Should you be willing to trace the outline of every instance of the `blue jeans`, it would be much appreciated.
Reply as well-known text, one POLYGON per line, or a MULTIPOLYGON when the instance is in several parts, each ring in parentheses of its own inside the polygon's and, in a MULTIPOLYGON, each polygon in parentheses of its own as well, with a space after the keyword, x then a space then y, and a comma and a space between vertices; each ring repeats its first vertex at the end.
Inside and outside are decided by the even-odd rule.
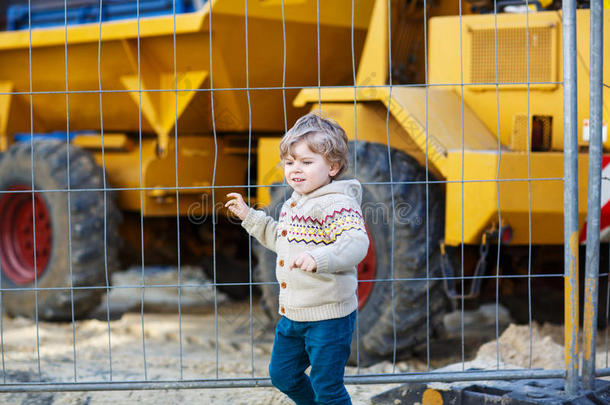
POLYGON ((273 385, 288 396, 299 405, 322 404, 351 404, 350 398, 343 381, 344 369, 350 354, 350 347, 356 316, 356 310, 348 316, 341 318, 310 322, 298 322, 282 317, 277 324, 270 365, 269 372, 273 385), (309 378, 304 372, 311 364, 311 369, 309 378))

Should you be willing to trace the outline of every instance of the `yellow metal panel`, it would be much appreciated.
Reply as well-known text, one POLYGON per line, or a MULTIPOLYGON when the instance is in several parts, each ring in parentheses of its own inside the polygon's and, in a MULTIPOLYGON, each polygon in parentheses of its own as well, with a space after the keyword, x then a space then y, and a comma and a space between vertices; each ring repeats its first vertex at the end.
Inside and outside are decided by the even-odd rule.
POLYGON ((134 73, 120 77, 121 82, 126 89, 135 91, 128 93, 137 106, 141 105, 142 114, 159 138, 158 149, 159 153, 166 153, 169 140, 168 134, 193 98, 196 90, 200 89, 204 81, 208 76, 208 71, 192 71, 173 73, 163 73, 155 63, 145 54, 140 57, 140 69, 138 69, 138 52, 137 43, 133 40, 123 40, 121 42, 134 73), (171 89, 175 88, 180 92, 176 95, 174 91, 147 92, 140 90, 153 89, 171 89), (174 104, 177 97, 178 104, 174 104))
MULTIPOLYGON (((126 38, 137 38, 138 34, 135 19, 106 22, 103 25, 101 41, 120 40, 126 38)), ((140 18, 140 38, 172 34, 174 30, 173 23, 173 16, 167 16, 140 18)), ((65 30, 63 26, 48 28, 36 28, 32 30, 31 41, 32 47, 63 46, 65 42, 65 30)), ((177 34, 189 33, 207 29, 207 24, 203 23, 208 14, 209 6, 206 5, 196 13, 176 14, 176 30, 177 34)), ((100 39, 100 33, 99 24, 95 23, 75 25, 68 26, 68 44, 74 44, 96 42, 100 39)), ((0 34, 0 50, 9 49, 27 48, 30 43, 30 36, 28 30, 8 31, 0 34)))
MULTIPOLYGON (((183 71, 178 73, 176 78, 174 75, 163 74, 161 78, 165 85, 163 88, 174 85, 178 92, 162 92, 159 94, 158 111, 161 118, 162 128, 167 135, 177 121, 182 115, 187 107, 196 95, 196 91, 200 89, 210 72, 204 71, 183 71)), ((167 146, 168 137, 166 136, 161 148, 166 150, 167 146)))
POLYGON ((292 6, 293 5, 301 5, 307 2, 305 1, 307 0, 260 0, 260 3, 266 6, 270 6, 271 5, 275 6, 284 4, 284 6, 288 5, 292 6))
POLYGON ((356 81, 357 85, 383 85, 387 83, 388 69, 388 12, 387 1, 383 0, 376 0, 371 17, 371 23, 369 28, 364 46, 362 57, 358 68, 356 81))
POLYGON ((530 126, 528 124, 528 116, 525 114, 516 114, 513 119, 513 129, 511 133, 511 138, 509 146, 511 150, 516 151, 525 152, 529 150, 530 146, 528 142, 530 141, 530 137, 528 131, 530 130, 530 126))
MULTIPOLYGON (((497 151, 466 151, 463 158, 460 150, 448 152, 445 174, 447 172, 445 239, 447 245, 456 246, 463 242, 467 244, 479 244, 483 231, 499 221, 498 208, 503 222, 513 228, 513 245, 537 244, 563 244, 563 153, 535 152, 530 153, 531 165, 531 183, 528 179, 528 153, 502 151, 500 159, 497 151), (462 231, 462 218, 464 218, 464 227, 462 231), (530 230, 530 209, 531 213, 531 235, 530 230)), ((347 103, 324 103, 322 107, 324 114, 338 121, 345 129, 349 139, 353 140, 385 143, 385 129, 386 109, 381 103, 356 103, 357 133, 354 129, 354 106, 347 103)), ((259 185, 267 185, 282 181, 283 175, 279 162, 279 138, 262 138, 259 144, 259 185)), ((400 125, 393 118, 390 123, 390 145, 417 158, 421 165, 426 165, 420 149, 406 134, 400 125)), ((586 184, 588 159, 584 153, 579 156, 579 184, 586 184)), ((580 224, 584 222, 586 214, 586 187, 579 192, 580 224)), ((268 189, 259 188, 259 202, 264 205, 269 204, 268 189)))
POLYGON ((0 81, 0 152, 5 151, 8 146, 7 129, 11 103, 12 97, 13 84, 8 81, 0 81))
MULTIPOLYGON (((439 137, 443 135, 430 129, 429 125, 427 129, 425 117, 419 116, 416 114, 421 111, 414 112, 408 108, 406 104, 409 103, 408 95, 403 92, 397 92, 396 94, 392 93, 392 99, 384 98, 383 103, 390 111, 393 117, 401 126, 406 131, 406 135, 415 143, 423 154, 428 156, 430 164, 442 173, 445 168, 447 149, 445 145, 439 137)), ((401 89, 404 90, 415 90, 415 92, 408 92, 415 96, 424 94, 417 94, 417 89, 401 89)), ((378 132, 380 138, 383 135, 378 132)))
MULTIPOLYGON (((427 90, 414 88, 395 88, 392 92, 392 103, 396 102, 397 109, 395 116, 401 115, 413 121, 410 127, 416 124, 424 128, 427 114, 429 146, 435 149, 440 153, 455 150, 459 150, 463 148, 467 150, 493 150, 498 148, 496 139, 467 105, 463 107, 460 99, 452 91, 432 88, 427 90)), ((425 143, 420 146, 426 147, 425 143)))
MULTIPOLYGON (((320 98, 325 102, 353 102, 354 98, 358 101, 378 101, 380 97, 379 94, 379 88, 357 88, 355 92, 353 87, 341 87, 337 88, 324 88, 319 91, 318 89, 302 89, 295 98, 293 104, 297 107, 303 107, 311 103, 317 103, 320 98)), ((368 82, 364 84, 372 84, 372 82, 368 82)))
MULTIPOLYGON (((353 140, 379 143, 384 145, 388 144, 393 148, 403 151, 417 160, 422 166, 426 166, 426 155, 414 138, 406 132, 404 123, 399 122, 392 114, 387 124, 387 109, 381 102, 368 102, 366 103, 357 103, 355 109, 353 103, 322 103, 322 110, 324 114, 338 122, 345 129, 348 139, 353 140)), ((442 177, 436 168, 437 161, 432 160, 437 155, 429 154, 428 166, 430 170, 437 178, 442 177)), ((317 109, 317 105, 312 105, 312 109, 317 109)))
MULTIPOLYGON (((447 178, 445 236, 447 245, 472 244, 480 243, 481 234, 485 229, 498 221, 498 207, 501 211, 502 221, 513 228, 513 244, 519 245, 531 243, 536 244, 563 244, 563 153, 536 152, 530 153, 531 165, 531 182, 528 181, 528 157, 527 153, 503 152, 498 165, 498 153, 466 152, 462 160, 461 153, 449 153, 449 165, 452 175, 447 178), (530 203, 531 205, 531 236, 530 233, 530 203), (464 228, 462 233, 462 218, 464 218, 464 228), (462 164, 464 175, 462 184, 462 164)), ((587 184, 588 155, 582 152, 579 156, 579 184, 587 184)), ((587 197, 586 186, 579 189, 579 224, 582 225, 586 217, 586 205, 587 197)))
MULTIPOLYGON (((284 179, 284 175, 279 156, 279 145, 282 137, 261 137, 258 142, 258 174, 257 185, 270 185, 274 183, 282 183, 284 179)), ((269 205, 271 201, 269 188, 260 186, 257 190, 257 202, 263 206, 269 205)))
MULTIPOLYGON (((515 116, 522 114, 537 115, 552 116, 552 133, 551 146, 553 150, 563 150, 563 88, 558 84, 539 84, 533 83, 529 86, 520 86, 500 85, 498 96, 495 85, 483 86, 463 86, 463 94, 461 85, 463 71, 463 82, 469 84, 471 80, 470 69, 473 65, 472 52, 468 42, 473 28, 493 27, 494 19, 487 15, 463 16, 461 27, 460 20, 454 17, 439 17, 430 19, 429 50, 429 83, 436 85, 447 84, 459 95, 463 95, 465 102, 495 136, 500 138, 503 146, 510 146, 515 116), (464 43, 460 46, 460 35, 464 43)), ((505 29, 531 27, 551 27, 556 34, 551 35, 553 49, 549 57, 553 59, 549 64, 546 60, 530 59, 530 69, 538 69, 541 64, 551 68, 550 78, 560 81, 561 75, 561 13, 552 11, 526 14, 499 14, 497 18, 499 27, 505 29)), ((589 25, 590 15, 589 10, 577 10, 578 91, 578 132, 580 141, 583 123, 589 116, 589 25)), ((610 89, 604 87, 603 118, 610 123, 610 107, 607 102, 610 98, 610 89)), ((608 37, 610 30, 610 12, 604 15, 604 38, 608 37)), ((505 61, 504 70, 509 69, 512 58, 503 58, 510 53, 506 50, 506 55, 499 56, 505 61)), ((486 67, 490 77, 495 77, 495 63, 486 67)), ((610 41, 604 41, 604 54, 610 54, 610 41)), ((604 77, 610 76, 610 64, 604 64, 604 77)), ((527 71, 526 66, 527 61, 520 60, 521 73, 527 71)), ((495 47, 486 47, 488 57, 492 51, 495 60, 495 47)), ((539 39, 530 35, 531 46, 539 39)), ((509 73, 499 72, 500 78, 509 73)))
MULTIPOLYGON (((385 87, 366 88, 357 88, 356 95, 358 102, 355 108, 353 102, 354 92, 353 88, 333 89, 323 89, 321 93, 322 109, 324 114, 336 120, 346 131, 348 138, 378 143, 387 144, 388 140, 386 134, 387 120, 386 107, 389 103, 389 92, 385 87), (357 124, 354 128, 354 114, 357 118, 357 124)), ((389 126, 389 143, 391 147, 401 150, 417 159, 422 165, 426 165, 426 136, 424 124, 415 117, 404 110, 399 101, 393 97, 391 104, 391 115, 389 126)), ((430 170, 438 176, 441 171, 440 167, 444 164, 446 151, 441 143, 435 142, 428 142, 428 149, 427 153, 430 170)), ((318 92, 314 89, 306 89, 301 91, 295 100, 295 105, 306 105, 310 103, 313 110, 317 109, 318 92)))
MULTIPOLYGON (((498 207, 500 207, 503 221, 512 227, 514 235, 513 244, 563 244, 563 182, 549 179, 562 179, 563 155, 559 153, 549 153, 535 152, 531 154, 531 171, 533 180, 528 189, 528 157, 526 153, 502 151, 500 165, 496 150, 484 151, 467 150, 462 160, 461 150, 449 151, 445 171, 447 175, 445 240, 448 245, 458 245, 462 242, 469 244, 479 244, 483 230, 498 222, 498 207), (529 221, 530 199, 531 206, 532 230, 531 237, 529 221), (462 233, 462 216, 464 220, 464 228, 462 233), (462 184, 462 164, 464 175, 462 184), (497 177, 502 181, 496 182, 497 177)), ((350 140, 374 142, 385 144, 386 112, 385 106, 380 103, 357 103, 355 112, 353 104, 345 103, 323 103, 322 108, 325 115, 336 120, 345 130, 350 140), (354 112, 357 120, 357 133, 354 128, 354 112)), ((279 138, 265 138, 259 142, 259 185, 267 185, 282 180, 282 171, 279 167, 279 138)), ((415 157, 424 166, 425 159, 418 145, 408 136, 401 125, 392 117, 389 127, 390 131, 389 138, 391 146, 415 157)), ((580 194, 581 222, 585 220, 586 191, 580 194)), ((258 201, 264 205, 269 202, 267 189, 260 188, 258 201)), ((581 173, 586 173, 586 157, 580 159, 581 173)), ((586 184, 586 175, 581 175, 581 184, 586 184)), ((312 104, 313 109, 317 109, 317 104, 312 104)))
POLYGON ((223 188, 212 195, 212 186, 227 186, 244 184, 247 171, 247 160, 228 151, 229 145, 221 136, 217 140, 218 159, 214 168, 214 138, 209 136, 179 136, 178 141, 178 162, 176 166, 174 140, 169 143, 168 153, 163 157, 157 157, 155 139, 146 138, 142 140, 142 158, 141 162, 139 145, 129 149, 105 149, 105 162, 102 162, 101 150, 93 151, 94 157, 100 166, 104 165, 107 172, 107 181, 110 187, 121 189, 126 188, 131 190, 119 190, 118 195, 119 207, 124 210, 137 211, 142 210, 144 216, 175 216, 177 211, 176 202, 176 169, 178 179, 179 209, 180 215, 194 215, 198 216, 211 213, 212 207, 220 214, 224 214, 222 203, 225 194, 232 191, 244 192, 243 188, 223 188), (140 187, 143 187, 143 208, 140 201, 140 187), (214 171, 216 175, 213 185, 214 171), (142 172, 142 183, 140 178, 142 172))
POLYGON ((450 174, 446 188, 445 239, 447 245, 457 245, 461 243, 479 243, 481 234, 494 218, 498 206, 496 186, 495 182, 470 182, 462 183, 462 172, 464 172, 464 180, 490 180, 495 178, 495 172, 493 164, 496 160, 495 154, 465 153, 463 160, 461 152, 454 152, 448 154, 448 161, 447 170, 450 174))
MULTIPOLYGON (((193 72, 181 72, 180 75, 181 80, 175 82, 179 92, 177 96, 177 108, 175 102, 176 96, 174 91, 151 92, 141 91, 147 89, 144 80, 139 81, 137 75, 127 75, 121 77, 121 81, 125 88, 132 91, 129 94, 136 105, 141 105, 142 116, 146 119, 157 135, 159 139, 159 152, 164 154, 167 150, 169 139, 169 133, 173 127, 176 120, 180 118, 185 109, 191 101, 207 76, 209 72, 201 71, 193 72)), ((174 83, 174 75, 160 74, 157 82, 164 82, 165 84, 174 83)))
POLYGON ((153 106, 152 98, 152 94, 146 91, 148 88, 141 82, 139 82, 137 74, 133 75, 121 76, 121 82, 125 88, 125 89, 130 90, 129 95, 136 105, 139 106, 142 116, 152 127, 155 133, 159 134, 162 130, 160 123, 157 119, 155 109, 153 106))
MULTIPOLYGON (((498 45, 498 83, 524 82, 527 78, 528 40, 530 60, 529 73, 530 81, 555 81, 559 76, 560 58, 560 48, 559 43, 561 22, 559 13, 553 12, 541 12, 527 14, 498 14, 496 18, 489 15, 476 15, 464 16, 460 19, 452 17, 435 17, 430 20, 429 49, 429 75, 430 83, 439 84, 458 84, 462 82, 467 83, 491 82, 492 86, 469 86, 468 89, 487 90, 495 90, 496 66, 496 41, 498 45), (536 57, 538 53, 547 56, 543 59, 536 57), (526 35, 529 27, 529 37, 526 35)), ((545 89, 558 88, 556 83, 532 83, 529 88, 540 86, 545 89)), ((500 89, 514 89, 515 85, 507 86, 503 85, 500 89)))
MULTIPOLYGON (((213 130, 209 72, 213 72, 215 89, 223 89, 214 93, 214 125, 217 132, 254 131, 283 131, 284 110, 290 123, 306 110, 292 107, 291 102, 298 90, 283 90, 250 90, 249 97, 245 90, 226 90, 279 86, 285 74, 287 87, 318 85, 317 66, 323 73, 321 85, 352 84, 352 39, 355 62, 359 62, 374 0, 360 1, 354 11, 355 26, 352 31, 351 14, 343 12, 351 7, 351 0, 320 2, 320 61, 316 41, 302 41, 318 36, 317 1, 285 2, 285 24, 283 24, 281 3, 249 0, 248 11, 249 82, 246 83, 246 55, 245 8, 242 1, 209 2, 199 12, 177 15, 175 22, 175 67, 174 62, 174 20, 172 15, 141 19, 139 26, 135 20, 128 20, 68 26, 67 31, 63 26, 32 30, 32 91, 49 93, 32 97, 38 131, 66 130, 66 97, 58 92, 72 91, 69 97, 71 130, 99 130, 102 110, 105 129, 119 132, 160 133, 160 149, 164 150, 175 119, 174 93, 175 81, 180 92, 178 103, 179 132, 203 134, 213 130), (138 89, 151 90, 142 94, 142 124, 139 119, 138 104, 133 102, 133 93, 121 91, 138 89), (214 6, 212 49, 214 66, 210 66, 209 5, 214 6), (101 105, 98 89, 103 91, 101 105), (284 55, 284 25, 286 34, 284 55)), ((30 92, 29 58, 30 46, 29 31, 0 32, 0 59, 12 62, 0 64, 0 77, 13 83, 16 92, 30 92)), ((29 95, 13 97, 8 126, 12 132, 29 132, 29 95)))
MULTIPOLYGON (((352 24, 351 14, 352 6, 352 0, 315 1, 307 0, 296 1, 292 0, 284 2, 286 22, 290 24, 309 24, 316 21, 316 15, 319 10, 319 17, 320 25, 331 25, 351 28, 352 24)), ((282 4, 281 0, 248 0, 248 18, 276 19, 282 4)), ((373 5, 374 0, 356 1, 353 24, 356 29, 367 28, 373 5)), ((213 13, 221 13, 229 15, 238 15, 244 19, 245 5, 243 0, 217 1, 213 2, 213 13)))
POLYGON ((469 87, 470 90, 495 91, 495 87, 487 84, 497 82, 502 85, 502 90, 518 88, 527 89, 527 82, 530 81, 529 89, 556 89, 558 80, 559 58, 558 35, 561 22, 553 13, 547 13, 544 19, 536 18, 529 22, 519 16, 511 15, 507 17, 503 15, 496 21, 490 18, 484 19, 469 18, 464 29, 466 33, 463 45, 464 79, 466 83, 481 84, 469 87))
MULTIPOLYGON (((393 119, 403 130, 410 143, 414 143, 419 150, 418 154, 429 157, 430 166, 442 173, 445 177, 449 175, 446 160, 447 152, 455 150, 497 150, 498 146, 494 136, 485 126, 468 106, 463 106, 456 94, 446 89, 393 88, 391 101, 389 87, 376 87, 367 89, 357 89, 356 96, 358 100, 378 101, 389 107, 393 119)), ((295 98, 295 104, 302 105, 309 103, 315 104, 320 96, 325 104, 337 101, 352 102, 346 105, 347 114, 353 115, 353 105, 354 91, 349 89, 324 89, 319 96, 316 89, 305 89, 295 98)), ((361 133, 373 134, 368 141, 387 144, 385 133, 385 114, 381 113, 384 121, 375 123, 376 128, 361 133)), ((411 148, 396 141, 390 141, 391 146, 412 154, 411 148)), ((353 119, 344 118, 345 126, 353 126, 353 119)))
MULTIPOLYGON (((413 137, 406 132, 404 123, 399 122, 394 116, 390 116, 390 123, 386 125, 387 110, 383 104, 378 101, 376 102, 357 103, 355 109, 353 103, 329 102, 323 102, 322 109, 324 115, 337 121, 345 130, 349 140, 372 142, 385 144, 389 141, 391 147, 403 151, 417 160, 422 166, 426 166, 426 155, 413 137), (389 131, 386 137, 386 126, 389 131), (354 115, 357 120, 354 124, 354 115)), ((269 185, 275 182, 283 182, 283 172, 280 165, 279 150, 280 137, 260 138, 258 145, 258 185, 269 185)), ((259 202, 264 205, 269 202, 269 196, 267 188, 259 188, 259 202)), ((431 172, 438 178, 443 177, 436 169, 433 160, 434 155, 430 153, 429 167, 431 172)), ((311 108, 317 110, 318 106, 315 102, 311 108)))
POLYGON ((103 137, 99 134, 80 135, 75 137, 72 142, 75 145, 84 149, 100 150, 103 148, 106 150, 122 150, 126 151, 131 150, 135 147, 135 143, 125 134, 121 134, 105 133, 103 137), (103 144, 101 143, 103 138, 103 144))

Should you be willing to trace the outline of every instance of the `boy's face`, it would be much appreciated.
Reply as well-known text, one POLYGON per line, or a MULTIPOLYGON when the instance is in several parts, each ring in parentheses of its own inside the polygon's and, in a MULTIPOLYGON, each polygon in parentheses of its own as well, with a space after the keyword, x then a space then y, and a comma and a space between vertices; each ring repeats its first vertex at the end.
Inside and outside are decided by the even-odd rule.
POLYGON ((287 183, 299 194, 304 195, 309 193, 325 185, 330 183, 332 176, 335 176, 339 170, 338 164, 331 164, 326 161, 323 156, 311 150, 305 141, 300 141, 293 146, 293 154, 286 157, 284 164, 284 172, 287 183))

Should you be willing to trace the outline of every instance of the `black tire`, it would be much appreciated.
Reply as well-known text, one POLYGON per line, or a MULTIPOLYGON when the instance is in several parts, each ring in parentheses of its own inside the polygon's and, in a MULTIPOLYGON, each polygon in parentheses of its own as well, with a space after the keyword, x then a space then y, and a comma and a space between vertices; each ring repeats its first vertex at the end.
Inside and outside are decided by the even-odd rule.
POLYGON ((390 157, 392 170, 392 179, 395 185, 363 184, 363 211, 366 223, 374 243, 376 258, 376 280, 400 279, 405 281, 384 282, 380 281, 375 283, 367 301, 359 309, 359 336, 353 340, 351 362, 366 365, 384 359, 392 359, 394 352, 400 357, 407 357, 426 344, 428 333, 432 339, 442 330, 442 318, 449 305, 441 282, 426 280, 426 276, 437 277, 441 274, 439 243, 443 235, 444 221, 444 194, 439 184, 425 184, 426 171, 416 160, 399 150, 391 149, 389 154, 386 145, 363 142, 358 142, 355 152, 358 164, 356 176, 353 163, 354 144, 350 144, 352 159, 347 177, 356 177, 363 183, 390 182, 390 157), (392 276, 392 225, 394 225, 393 270, 392 276), (392 215, 392 190, 394 197, 394 214, 392 215))
MULTIPOLYGON (((201 262, 204 271, 210 280, 216 280, 219 290, 225 293, 235 300, 242 300, 250 297, 251 289, 249 285, 251 281, 249 270, 250 266, 248 255, 243 253, 249 251, 248 236, 240 225, 221 218, 219 224, 216 225, 216 272, 214 275, 214 258, 212 254, 204 257, 201 262)), ((204 241, 212 246, 212 229, 208 229, 208 238, 204 241)), ((255 288, 251 293, 256 294, 255 288)))
MULTIPOLYGON (((67 320, 84 317, 99 304, 102 296, 106 291, 105 287, 110 281, 110 272, 117 267, 119 243, 118 226, 121 218, 113 193, 107 192, 105 204, 103 191, 75 191, 81 189, 100 189, 104 188, 102 171, 90 154, 69 144, 70 168, 70 207, 68 213, 68 192, 48 190, 68 190, 68 150, 65 142, 49 140, 35 140, 32 148, 29 142, 17 143, 4 153, 0 161, 0 190, 9 190, 17 185, 30 189, 32 181, 31 157, 33 152, 34 168, 34 188, 46 191, 36 193, 36 198, 48 211, 50 223, 47 227, 50 238, 50 250, 43 255, 49 258, 37 279, 37 305, 34 291, 22 290, 2 293, 2 307, 10 316, 23 316, 33 318, 37 312, 41 320, 67 320), (104 216, 106 216, 106 242, 104 238, 104 216), (79 288, 70 290, 70 286, 95 288, 79 288)), ((34 288, 35 282, 18 281, 7 265, 2 267, 2 285, 3 289, 34 288)), ((1 199, 13 198, 20 195, 32 200, 31 193, 0 194, 1 199)), ((0 221, 10 220, 0 211, 0 221)), ((6 244, 0 244, 0 248, 6 248, 6 244)))
MULTIPOLYGON (((392 216, 392 187, 388 184, 365 184, 390 182, 390 169, 387 146, 374 143, 360 142, 356 145, 350 141, 350 168, 343 178, 357 178, 363 183, 363 197, 362 206, 365 219, 375 252, 376 280, 398 279, 402 281, 378 281, 374 283, 366 301, 359 307, 358 326, 353 338, 350 363, 364 366, 386 359, 392 359, 394 352, 401 358, 409 356, 426 344, 428 333, 432 339, 442 330, 442 317, 449 306, 441 281, 426 280, 426 276, 435 277, 441 275, 439 244, 443 234, 444 218, 444 197, 442 188, 437 184, 428 184, 428 213, 426 197, 425 169, 415 160, 401 151, 390 149, 392 176, 393 184, 394 212, 392 216), (393 270, 392 275, 392 221, 394 225, 393 270), (357 177, 354 171, 354 152, 357 157, 357 177), (419 182, 411 185, 405 182, 419 182)), ((261 281, 275 281, 275 255, 259 245, 256 249, 258 260, 257 275, 261 281)), ((272 319, 277 320, 277 283, 262 284, 262 304, 272 319)), ((283 202, 284 192, 272 193, 273 202, 269 207, 276 217, 283 202)))

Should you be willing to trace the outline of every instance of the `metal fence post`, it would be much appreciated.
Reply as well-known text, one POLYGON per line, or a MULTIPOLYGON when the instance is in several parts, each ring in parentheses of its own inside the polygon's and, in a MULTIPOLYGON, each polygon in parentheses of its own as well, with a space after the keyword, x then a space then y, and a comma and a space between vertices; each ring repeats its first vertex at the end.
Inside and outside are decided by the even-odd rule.
POLYGON ((578 298, 578 197, 577 134, 577 108, 576 39, 576 5, 575 0, 564 0, 562 4, 563 18, 563 63, 564 129, 564 261, 565 339, 566 392, 570 395, 576 394, 578 389, 578 344, 577 340, 579 323, 578 298))
POLYGON ((584 313, 584 324, 583 361, 582 380, 584 389, 590 390, 594 389, 595 377, 595 352, 597 323, 598 283, 599 272, 601 183, 602 157, 602 106, 603 66, 603 11, 602 0, 592 0, 590 4, 590 19, 591 23, 590 44, 590 125, 589 160, 588 201, 586 255, 586 267, 584 313))

